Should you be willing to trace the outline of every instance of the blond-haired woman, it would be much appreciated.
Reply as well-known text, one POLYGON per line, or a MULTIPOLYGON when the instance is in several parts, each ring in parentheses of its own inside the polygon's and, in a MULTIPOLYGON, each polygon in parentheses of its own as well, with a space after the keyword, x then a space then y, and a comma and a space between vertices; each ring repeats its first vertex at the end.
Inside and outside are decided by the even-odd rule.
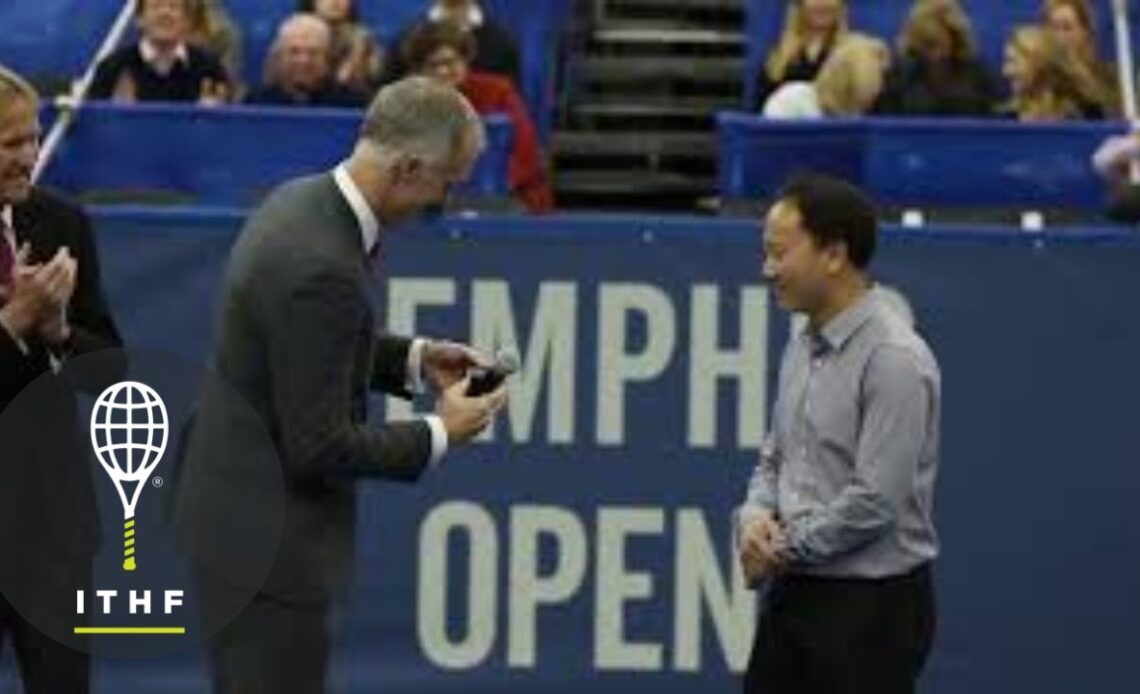
POLYGON ((1098 54, 1097 22, 1093 6, 1089 0, 1043 0, 1041 14, 1042 25, 1081 63, 1081 69, 1090 75, 1100 93, 1099 100, 1103 101, 1107 114, 1119 114, 1119 96, 1115 67, 1109 62, 1102 60, 1098 54))
POLYGON ((1006 45, 1003 74, 1009 81, 1012 97, 1006 108, 1010 115, 1022 121, 1098 120, 1105 116, 1106 110, 1102 92, 1085 64, 1077 60, 1072 50, 1063 44, 1048 30, 1034 24, 1016 28, 1006 45))
POLYGON ((848 32, 848 13, 846 0, 788 0, 788 4, 782 34, 768 56, 758 75, 756 104, 757 108, 765 104, 769 97, 784 84, 798 82, 810 82, 815 78, 833 48, 848 32))
POLYGON ((978 56, 972 24, 958 0, 915 0, 898 40, 899 59, 890 71, 883 94, 875 109, 877 113, 888 115, 974 117, 993 115, 997 107, 999 90, 997 83, 978 56))
POLYGON ((857 117, 867 114, 876 102, 882 90, 885 72, 890 64, 890 53, 886 44, 877 38, 857 33, 849 33, 833 50, 812 82, 793 82, 781 86, 766 102, 762 112, 766 118, 786 120, 809 119, 828 117, 857 117))
POLYGON ((242 37, 239 29, 224 7, 223 0, 194 0, 189 5, 189 43, 212 53, 220 59, 230 79, 230 92, 234 98, 242 92, 243 74, 242 37))

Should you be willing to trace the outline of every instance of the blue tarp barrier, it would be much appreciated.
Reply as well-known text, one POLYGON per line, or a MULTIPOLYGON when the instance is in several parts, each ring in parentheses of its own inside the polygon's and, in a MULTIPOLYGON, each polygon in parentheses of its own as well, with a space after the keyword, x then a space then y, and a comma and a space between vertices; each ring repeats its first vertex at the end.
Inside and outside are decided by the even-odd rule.
POLYGON ((767 120, 750 114, 719 113, 719 193, 727 199, 752 199, 773 193, 794 171, 810 168, 842 176, 866 188, 883 204, 935 207, 1017 207, 1098 210, 1105 199, 1105 186, 1091 165, 1091 155, 1106 137, 1124 131, 1122 123, 1023 124, 1014 122, 905 119, 873 119, 796 122, 767 120))
MULTIPOLYGON (((760 244, 752 222, 699 219, 557 217, 538 221, 495 218, 450 221, 440 230, 392 234, 386 266, 387 324, 390 329, 519 346, 525 366, 494 439, 455 453, 417 487, 363 484, 358 587, 336 620, 335 692, 621 694, 637 690, 681 694, 737 691, 735 676, 748 654, 756 598, 731 581, 729 518, 753 464, 788 323, 759 280, 760 244), (536 580, 560 585, 540 600, 536 580)), ((931 233, 888 232, 875 273, 907 295, 943 367, 944 441, 937 516, 945 550, 938 569, 942 624, 923 690, 927 694, 1071 693, 1130 694, 1140 690, 1134 635, 1140 615, 1140 527, 1134 511, 1140 473, 1136 407, 1140 237, 1109 231, 1033 235, 984 229, 951 229, 931 233)), ((208 345, 221 266, 242 219, 238 213, 107 210, 96 215, 107 288, 129 344, 202 358, 208 345)), ((127 694, 205 691, 200 659, 190 655, 155 662, 99 662, 100 691, 127 694)))
MULTIPOLYGON (((200 108, 192 106, 145 104, 135 105, 93 104, 84 107, 59 152, 46 171, 46 182, 73 192, 141 191, 175 193, 191 196, 198 204, 249 205, 285 178, 334 166, 351 152, 362 117, 361 111, 351 110, 244 107, 200 108)), ((470 180, 455 192, 468 197, 504 198, 510 195, 508 172, 513 129, 505 116, 487 117, 488 147, 477 163, 470 180)))

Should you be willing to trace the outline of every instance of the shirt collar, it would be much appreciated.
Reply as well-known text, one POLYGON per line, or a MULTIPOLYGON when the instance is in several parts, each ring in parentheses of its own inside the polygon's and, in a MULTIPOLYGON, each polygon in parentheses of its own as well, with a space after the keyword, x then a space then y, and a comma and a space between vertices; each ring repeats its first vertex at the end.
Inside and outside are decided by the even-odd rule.
MULTIPOLYGON (((485 20, 485 15, 481 8, 477 3, 469 4, 467 19, 467 23, 472 27, 477 28, 482 26, 485 20)), ((440 4, 435 4, 429 12, 429 19, 433 22, 439 22, 445 18, 445 12, 440 4)))
POLYGON ((9 229, 14 229, 13 218, 13 210, 11 205, 5 205, 0 211, 0 219, 2 219, 4 226, 9 229))
POLYGON ((378 243, 380 230, 379 221, 360 190, 349 174, 344 164, 337 166, 333 173, 334 180, 338 189, 355 215, 362 237, 362 246, 366 254, 371 253, 378 243))
POLYGON ((873 315, 876 304, 873 290, 869 289, 857 301, 831 320, 817 333, 809 327, 805 327, 803 336, 810 346, 822 347, 825 351, 837 351, 842 349, 844 345, 873 315))
MULTIPOLYGON (((159 51, 149 40, 144 38, 139 43, 139 50, 142 60, 147 64, 153 66, 157 60, 159 55, 159 51)), ((185 43, 180 43, 174 51, 175 63, 189 64, 189 55, 185 43)))

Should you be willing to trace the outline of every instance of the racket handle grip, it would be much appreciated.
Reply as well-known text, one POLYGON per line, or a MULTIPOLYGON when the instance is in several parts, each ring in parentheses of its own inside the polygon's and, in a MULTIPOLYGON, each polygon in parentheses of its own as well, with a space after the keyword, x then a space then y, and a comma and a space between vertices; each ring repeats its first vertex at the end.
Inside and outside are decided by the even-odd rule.
POLYGON ((130 519, 125 521, 124 530, 124 551, 123 570, 129 572, 135 571, 137 567, 135 557, 135 529, 135 519, 130 519))

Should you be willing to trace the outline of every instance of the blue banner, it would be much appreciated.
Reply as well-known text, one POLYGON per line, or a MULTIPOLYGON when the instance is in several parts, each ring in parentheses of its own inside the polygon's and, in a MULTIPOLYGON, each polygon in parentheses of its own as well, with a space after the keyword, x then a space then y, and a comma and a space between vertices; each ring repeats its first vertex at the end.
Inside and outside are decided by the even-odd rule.
MULTIPOLYGON (((733 691, 750 650, 758 598, 740 585, 730 547, 729 513, 743 493, 773 394, 772 379, 789 325, 759 280, 760 244, 752 221, 632 218, 456 219, 440 230, 391 235, 384 273, 389 329, 519 347, 525 368, 513 383, 511 406, 492 438, 453 454, 417 487, 363 484, 357 586, 335 623, 335 692, 581 693, 733 691)), ((1132 510, 1140 481, 1135 400, 1140 322, 1132 302, 1140 293, 1140 239, 1113 232, 1036 236, 955 228, 944 232, 888 233, 876 273, 907 296, 943 367, 944 443, 937 513, 945 553, 938 566, 941 624, 923 692, 938 693, 1124 694, 1140 691, 1134 633, 1140 614, 1140 527, 1132 510)), ((107 287, 129 344, 201 358, 207 349, 222 262, 242 218, 228 214, 117 211, 97 216, 107 287)), ((152 663, 100 663, 101 692, 203 691, 201 661, 185 657, 152 663)))

